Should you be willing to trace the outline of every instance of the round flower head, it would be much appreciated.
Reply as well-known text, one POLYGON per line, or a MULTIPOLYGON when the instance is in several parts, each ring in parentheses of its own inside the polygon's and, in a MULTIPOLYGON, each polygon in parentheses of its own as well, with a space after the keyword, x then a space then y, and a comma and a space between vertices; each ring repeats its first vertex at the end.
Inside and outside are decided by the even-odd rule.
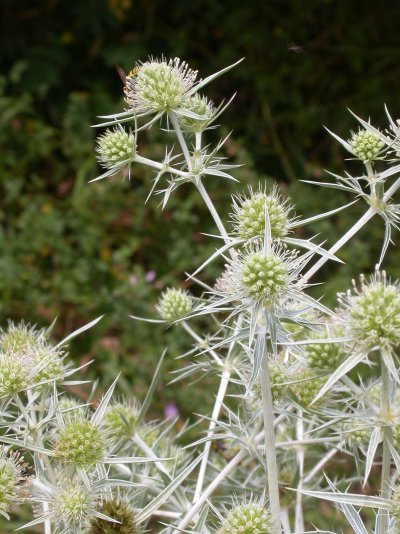
MULTIPOLYGON (((293 377, 294 383, 289 386, 301 405, 307 408, 309 407, 325 383, 327 378, 315 376, 315 373, 308 368, 297 371, 293 377)), ((317 405, 324 401, 326 397, 325 395, 323 398, 318 400, 316 404, 317 405)))
POLYGON ((139 404, 134 400, 133 402, 122 402, 111 404, 107 407, 104 418, 104 424, 110 434, 118 439, 125 438, 129 438, 134 433, 138 414, 139 414, 139 404))
POLYGON ((350 145, 352 153, 359 159, 365 163, 371 162, 375 160, 379 157, 381 151, 384 146, 383 142, 378 135, 370 131, 366 130, 361 130, 358 132, 353 134, 350 140, 348 141, 350 145))
POLYGON ((212 102, 205 97, 195 93, 195 94, 186 98, 182 103, 181 109, 195 114, 202 118, 196 118, 179 115, 179 122, 183 130, 190 132, 202 132, 207 127, 215 112, 215 108, 212 102))
POLYGON ((192 299, 188 292, 182 289, 168 288, 162 295, 157 306, 157 310, 161 318, 167 321, 175 321, 187 315, 192 310, 193 304, 192 299))
POLYGON ((288 282, 288 267, 283 258, 273 252, 255 251, 244 256, 242 260, 241 269, 241 285, 246 295, 256 301, 260 301, 268 306, 275 302, 285 292, 288 282))
POLYGON ((123 499, 113 497, 103 501, 98 505, 97 510, 99 513, 112 519, 119 523, 108 521, 105 518, 93 517, 87 530, 87 534, 137 534, 142 533, 142 531, 137 524, 134 512, 130 505, 123 499))
POLYGON ((36 346, 32 352, 32 359, 33 363, 37 368, 34 378, 35 383, 51 380, 62 380, 65 370, 63 362, 63 353, 45 343, 41 343, 36 346))
POLYGON ((5 352, 14 352, 27 351, 29 348, 34 347, 45 340, 44 330, 39 330, 22 322, 16 324, 9 322, 7 330, 0 330, 0 351, 5 352))
POLYGON ((65 480, 60 489, 54 496, 50 504, 50 510, 54 512, 57 522, 70 529, 80 529, 73 532, 82 532, 84 528, 87 525, 96 504, 94 495, 84 485, 78 482, 73 482, 65 480))
POLYGON ((240 196, 234 197, 232 218, 235 232, 240 237, 244 239, 250 239, 264 236, 265 230, 266 212, 268 215, 271 231, 271 235, 273 239, 281 238, 287 235, 289 231, 289 215, 292 208, 282 197, 275 187, 270 194, 260 190, 254 193, 250 188, 249 196, 240 196))
POLYGON ((23 352, 9 352, 4 354, 0 354, 0 396, 13 395, 24 391, 29 385, 32 378, 32 371, 33 367, 31 358, 23 352))
POLYGON ((135 160, 136 154, 136 138, 134 134, 125 130, 122 126, 119 125, 112 130, 108 129, 101 135, 97 139, 96 152, 97 150, 99 163, 106 169, 111 169, 115 168, 117 170, 123 167, 128 166, 135 160))
POLYGON ((341 431, 342 437, 345 443, 352 447, 359 447, 363 445, 368 445, 371 433, 371 430, 360 425, 360 421, 356 419, 352 419, 345 422, 342 425, 341 431))
POLYGON ((353 293, 339 294, 339 301, 341 308, 343 322, 349 333, 359 344, 371 349, 375 346, 385 349, 396 348, 400 343, 400 290, 397 283, 393 284, 387 280, 385 272, 376 271, 368 284, 363 276, 360 277, 360 288, 353 282, 354 287, 353 293))
MULTIPOLYGON (((277 404, 281 402, 285 399, 287 387, 285 383, 289 381, 287 375, 287 371, 283 364, 272 362, 268 367, 271 386, 271 390, 273 401, 277 404)), ((255 411, 261 408, 262 404, 261 383, 260 377, 258 377, 253 386, 250 397, 246 399, 246 404, 251 411, 255 411)))
POLYGON ((104 459, 107 444, 103 429, 78 413, 76 417, 66 420, 65 425, 59 432, 54 448, 55 454, 60 460, 69 465, 73 465, 79 468, 88 469, 104 459))
POLYGON ((159 60, 150 60, 137 65, 127 77, 125 89, 125 99, 129 106, 139 113, 144 112, 164 113, 181 107, 190 89, 192 88, 198 73, 190 69, 186 63, 177 58, 167 61, 163 59, 159 60))
POLYGON ((218 534, 273 534, 273 528, 271 518, 269 513, 262 504, 254 502, 249 502, 247 503, 239 504, 230 510, 217 533, 218 534))
MULTIPOLYGON (((320 343, 322 344, 311 343, 310 345, 306 345, 304 349, 304 357, 306 360, 309 368, 318 371, 334 371, 342 362, 347 354, 343 344, 335 343, 320 343)), ((311 339, 324 339, 332 337, 336 337, 326 331, 321 332, 316 332, 312 334, 311 339)))
POLYGON ((3 447, 0 450, 0 514, 7 518, 12 506, 22 501, 22 485, 26 480, 24 473, 26 471, 23 459, 18 453, 8 453, 7 449, 3 447))

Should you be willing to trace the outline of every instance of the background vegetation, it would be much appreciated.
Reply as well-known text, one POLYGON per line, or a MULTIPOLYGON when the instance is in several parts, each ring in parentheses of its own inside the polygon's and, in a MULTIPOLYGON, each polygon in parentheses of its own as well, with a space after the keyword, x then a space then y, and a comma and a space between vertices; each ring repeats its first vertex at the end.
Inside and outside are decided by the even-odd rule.
MULTIPOLYGON (((384 102, 395 116, 399 116, 400 54, 398 24, 400 9, 395 2, 300 1, 204 2, 133 0, 29 1, 2 0, 0 4, 1 63, 0 90, 0 318, 3 325, 9 318, 47 325, 58 317, 54 333, 58 338, 102 313, 106 316, 98 327, 77 340, 71 349, 78 360, 95 359, 96 363, 87 373, 92 377, 101 375, 105 387, 120 368, 122 372, 121 391, 132 391, 140 398, 163 346, 170 346, 169 369, 177 366, 171 357, 187 347, 188 339, 129 319, 128 314, 151 316, 161 290, 168 284, 185 284, 184 271, 191 271, 216 245, 201 233, 215 231, 205 210, 191 187, 181 188, 162 213, 155 198, 143 205, 153 176, 138 169, 130 182, 120 177, 90 185, 86 183, 98 173, 93 150, 96 116, 122 110, 121 83, 114 68, 117 63, 127 70, 149 55, 181 56, 204 76, 245 56, 243 64, 209 88, 209 95, 217 102, 239 92, 223 119, 226 131, 235 130, 225 149, 227 156, 247 166, 235 171, 243 190, 260 179, 270 184, 275 178, 295 201, 297 213, 306 216, 346 203, 347 197, 334 192, 328 198, 311 186, 301 183, 300 179, 327 180, 324 169, 343 173, 345 153, 323 128, 323 124, 344 137, 357 125, 345 108, 384 126, 384 102)), ((351 268, 331 266, 321 272, 320 280, 326 280, 326 299, 332 301, 337 290, 347 287, 352 276, 371 269, 380 251, 381 225, 377 219, 341 253, 344 260, 352 256, 351 268)), ((184 417, 198 410, 198 402, 207 402, 205 388, 194 386, 189 395, 183 387, 171 392, 160 387, 158 398, 159 413, 167 402, 174 401, 184 417)), ((320 223, 309 230, 332 243, 365 207, 361 204, 327 222, 320 223)), ((207 184, 220 211, 229 212, 229 188, 212 179, 207 184)), ((392 249, 385 266, 395 278, 400 275, 399 251, 392 249)), ((218 273, 218 264, 206 273, 211 281, 218 273)), ((355 174, 361 169, 352 161, 346 167, 355 174)), ((152 150, 162 150, 155 137, 151 139, 152 150)))

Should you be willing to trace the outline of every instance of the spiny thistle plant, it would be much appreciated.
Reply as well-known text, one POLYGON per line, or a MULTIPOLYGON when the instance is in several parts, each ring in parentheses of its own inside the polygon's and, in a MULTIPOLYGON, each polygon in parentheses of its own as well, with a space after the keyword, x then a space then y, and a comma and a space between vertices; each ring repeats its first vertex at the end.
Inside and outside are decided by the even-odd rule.
POLYGON ((151 421, 147 412, 162 372, 165 353, 161 356, 145 399, 114 397, 118 377, 102 396, 93 387, 85 402, 71 396, 69 386, 80 384, 68 354, 69 340, 98 323, 98 318, 55 345, 51 328, 43 331, 24 323, 10 324, 0 332, 0 395, 1 401, 0 512, 7 520, 23 504, 31 506, 32 518, 24 527, 30 532, 49 534, 86 533, 114 533, 283 534, 314 532, 344 532, 340 516, 356 534, 394 534, 400 530, 400 402, 398 348, 400 344, 400 285, 381 269, 400 211, 393 197, 400 187, 400 122, 388 116, 389 129, 382 131, 356 116, 361 129, 344 139, 332 134, 358 163, 358 174, 330 175, 328 182, 311 182, 318 186, 347 192, 350 203, 305 219, 294 216, 294 206, 275 185, 263 180, 255 191, 244 184, 231 200, 231 219, 223 222, 204 184, 211 180, 240 180, 240 169, 225 160, 224 139, 213 146, 205 138, 232 99, 216 105, 202 92, 208 85, 240 62, 202 79, 183 60, 151 59, 136 64, 126 76, 124 88, 125 111, 104 117, 96 146, 97 158, 105 172, 92 181, 114 176, 133 178, 137 164, 149 167, 149 197, 159 195, 162 209, 181 184, 196 188, 217 228, 216 251, 189 276, 191 288, 167 288, 154 306, 154 318, 131 317, 179 329, 191 339, 187 353, 177 356, 182 365, 170 384, 217 374, 220 383, 209 395, 214 399, 213 409, 188 425, 177 425, 176 418, 151 421), (331 309, 307 292, 313 277, 327 261, 340 262, 340 251, 375 216, 382 220, 385 234, 377 264, 346 293, 338 295, 337 309, 331 309), (356 202, 365 206, 364 213, 328 251, 315 239, 305 239, 296 229, 346 210, 356 202), (159 161, 146 157, 146 142, 137 139, 149 127, 159 127, 166 140, 165 156, 159 161), (211 262, 218 262, 222 273, 213 284, 202 273, 211 262), (330 505, 338 509, 334 515, 324 513, 330 505), (189 438, 197 427, 200 431, 194 441, 189 438), (369 516, 359 513, 365 508, 373 509, 369 516))

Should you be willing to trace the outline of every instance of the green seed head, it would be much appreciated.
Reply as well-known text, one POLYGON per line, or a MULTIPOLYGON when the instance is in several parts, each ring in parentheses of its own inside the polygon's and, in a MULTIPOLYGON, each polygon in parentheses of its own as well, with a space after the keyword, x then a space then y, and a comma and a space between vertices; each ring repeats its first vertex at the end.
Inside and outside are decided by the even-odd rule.
MULTIPOLYGON (((340 365, 346 356, 346 352, 342 344, 330 343, 316 344, 305 345, 304 356, 307 362, 309 368, 316 371, 333 371, 340 365)), ((325 331, 312 334, 311 339, 323 339, 333 336, 325 331)))
POLYGON ((254 252, 247 255, 242 262, 241 275, 241 281, 244 289, 248 296, 256 300, 262 301, 266 305, 270 305, 275 301, 283 294, 287 287, 288 272, 287 267, 282 259, 273 253, 254 252))
POLYGON ((351 334, 358 340, 370 348, 377 346, 381 348, 389 348, 397 347, 400 343, 400 291, 397 286, 384 283, 383 281, 378 280, 368 285, 364 285, 359 293, 350 300, 350 315, 348 325, 351 334))
POLYGON ((351 419, 351 420, 344 422, 341 429, 343 440, 344 438, 345 443, 352 447, 358 447, 364 445, 368 445, 371 433, 370 429, 360 426, 360 421, 356 419, 351 419))
POLYGON ((33 363, 37 368, 37 372, 34 377, 34 382, 38 383, 49 380, 62 380, 65 371, 61 353, 46 344, 41 344, 33 351, 32 356, 33 363))
POLYGON ((26 358, 23 353, 7 353, 0 356, 0 396, 11 395, 24 391, 28 386, 30 382, 32 363, 30 358, 26 358))
POLYGON ((128 403, 119 402, 108 406, 104 418, 104 424, 110 435, 115 436, 117 439, 128 438, 134 433, 136 423, 139 412, 139 407, 136 402, 128 403))
MULTIPOLYGON (((54 512, 57 520, 69 528, 82 529, 86 526, 92 510, 94 506, 94 501, 93 497, 87 489, 82 484, 65 480, 61 490, 55 495, 51 503, 51 508, 54 512)), ((83 530, 76 530, 80 532, 83 530)))
POLYGON ((378 157, 380 152, 384 146, 384 144, 380 139, 378 135, 374 133, 367 130, 361 130, 358 132, 353 134, 352 137, 349 141, 350 146, 353 153, 356 157, 365 163, 375 161, 378 157))
POLYGON ((273 534, 273 528, 269 512, 260 504, 252 502, 238 505, 229 512, 224 521, 221 527, 218 531, 218 534, 273 534))
POLYGON ((192 299, 186 290, 172 288, 168 288, 162 295, 158 303, 157 308, 159 314, 161 318, 167 321, 175 321, 187 315, 191 310, 193 305, 192 303, 192 299))
POLYGON ((86 534, 138 534, 144 532, 139 527, 136 522, 134 511, 125 500, 116 498, 114 497, 103 501, 97 508, 97 511, 106 516, 119 522, 116 523, 95 517, 92 518, 86 534))
POLYGON ((290 209, 275 190, 270 195, 260 191, 256 193, 252 193, 250 197, 239 199, 239 203, 234 205, 234 213, 233 217, 235 230, 240 237, 246 239, 264 236, 265 231, 266 211, 268 214, 269 222, 271 230, 271 235, 273 239, 281 238, 287 235, 289 231, 288 224, 289 224, 288 213, 290 209))
POLYGON ((213 116, 215 109, 212 103, 207 98, 196 93, 192 96, 185 98, 182 102, 181 109, 189 111, 201 117, 201 119, 196 119, 184 116, 179 116, 179 121, 183 130, 194 133, 197 132, 201 132, 207 127, 209 122, 213 116))
POLYGON ((100 428, 78 414, 75 418, 66 421, 65 427, 61 429, 57 440, 55 444, 55 453, 58 458, 67 464, 75 466, 79 468, 88 469, 92 467, 97 463, 102 461, 105 455, 106 443, 104 433, 100 428))
POLYGON ((187 64, 176 58, 168 62, 164 60, 147 61, 134 69, 134 75, 127 77, 125 92, 126 100, 129 106, 136 109, 139 112, 167 112, 181 107, 188 92, 192 87, 197 75, 197 73, 189 68, 187 64))
MULTIPOLYGON (((293 378, 296 382, 290 385, 292 390, 300 404, 305 407, 309 407, 312 402, 326 381, 326 378, 316 376, 312 370, 306 368, 297 372, 293 378)), ((324 397, 312 406, 318 406, 322 401, 323 403, 325 397, 324 397)))
POLYGON ((120 125, 112 130, 108 128, 105 133, 98 137, 97 141, 96 150, 98 154, 98 159, 101 165, 109 170, 110 168, 127 166, 135 159, 136 153, 136 139, 132 132, 125 131, 120 125))

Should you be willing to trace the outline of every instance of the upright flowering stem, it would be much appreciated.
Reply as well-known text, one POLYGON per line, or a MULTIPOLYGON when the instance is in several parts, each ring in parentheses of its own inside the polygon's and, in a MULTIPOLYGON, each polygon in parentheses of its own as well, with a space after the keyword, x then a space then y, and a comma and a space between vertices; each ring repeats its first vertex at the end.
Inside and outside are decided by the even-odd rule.
POLYGON ((196 185, 199 192, 203 200, 208 208, 221 235, 225 243, 228 243, 229 241, 228 235, 216 209, 203 184, 200 178, 196 185))
MULTIPOLYGON (((274 534, 281 534, 281 521, 278 474, 275 443, 274 416, 273 403, 268 365, 268 353, 264 347, 261 363, 261 386, 264 424, 264 439, 267 467, 268 489, 269 501, 274 533, 274 534)), ((258 335, 266 335, 263 332, 258 335)))
MULTIPOLYGON (((382 367, 382 395, 381 397, 382 411, 381 415, 384 423, 382 428, 383 440, 382 465, 381 474, 381 497, 389 500, 390 495, 391 454, 390 449, 393 439, 391 422, 392 418, 391 409, 391 400, 392 380, 390 372, 382 358, 381 369, 382 367)), ((389 512, 386 510, 380 510, 379 530, 379 534, 385 534, 388 532, 389 518, 389 512)))

